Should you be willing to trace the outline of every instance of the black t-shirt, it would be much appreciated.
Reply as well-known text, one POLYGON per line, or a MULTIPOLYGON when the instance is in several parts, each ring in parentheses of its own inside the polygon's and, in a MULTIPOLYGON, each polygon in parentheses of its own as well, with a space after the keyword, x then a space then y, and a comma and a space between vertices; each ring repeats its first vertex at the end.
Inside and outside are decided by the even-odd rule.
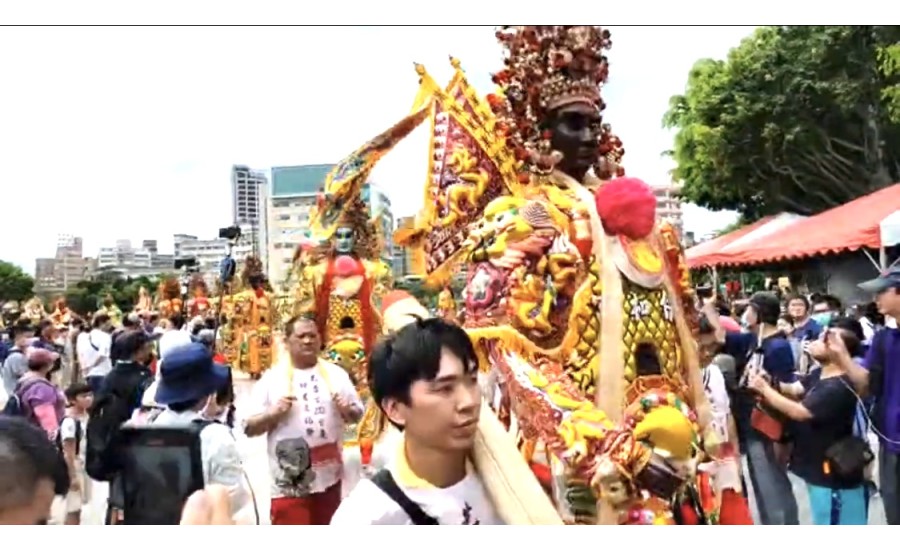
POLYGON ((858 487, 861 481, 840 480, 826 474, 824 464, 827 449, 840 440, 852 436, 857 400, 850 387, 851 382, 845 375, 825 378, 820 378, 820 369, 816 369, 802 380, 806 392, 802 403, 810 412, 813 418, 804 422, 796 422, 793 426, 794 443, 791 460, 791 470, 808 483, 819 486, 839 489, 858 487))

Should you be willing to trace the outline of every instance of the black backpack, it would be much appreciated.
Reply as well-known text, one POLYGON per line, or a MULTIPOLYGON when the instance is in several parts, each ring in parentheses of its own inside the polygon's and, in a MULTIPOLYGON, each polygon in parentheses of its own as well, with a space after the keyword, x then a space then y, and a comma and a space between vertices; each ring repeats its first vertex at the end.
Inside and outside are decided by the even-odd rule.
POLYGON ((143 394, 152 383, 153 377, 147 368, 130 368, 121 371, 117 366, 108 374, 103 387, 90 410, 88 425, 86 432, 86 449, 85 468, 88 475, 93 479, 99 481, 111 481, 119 469, 113 450, 115 439, 122 425, 130 419, 133 412, 139 407, 143 394))
POLYGON ((24 418, 33 421, 31 413, 27 408, 22 400, 24 393, 34 385, 41 383, 53 386, 50 382, 41 378, 34 378, 34 379, 18 384, 13 394, 9 395, 7 402, 1 412, 0 410, 0 415, 24 418))

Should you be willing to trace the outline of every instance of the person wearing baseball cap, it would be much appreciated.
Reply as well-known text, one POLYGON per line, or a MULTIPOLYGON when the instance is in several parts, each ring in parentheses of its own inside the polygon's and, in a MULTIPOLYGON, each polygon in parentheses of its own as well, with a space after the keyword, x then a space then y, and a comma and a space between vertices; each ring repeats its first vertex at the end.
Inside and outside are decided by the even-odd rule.
POLYGON ((31 347, 25 353, 28 363, 29 371, 20 378, 15 389, 15 395, 19 401, 22 413, 28 420, 42 428, 51 438, 55 438, 65 411, 65 399, 60 390, 48 380, 56 362, 59 358, 59 354, 45 349, 31 347))
POLYGON ((877 331, 874 335, 862 365, 855 363, 846 348, 840 349, 840 338, 830 338, 828 344, 839 357, 839 361, 859 394, 874 399, 871 420, 881 439, 879 450, 879 487, 888 525, 900 525, 900 330, 896 329, 900 316, 900 265, 885 271, 876 278, 859 284, 861 290, 873 294, 878 310, 886 319, 888 327, 877 331))
MULTIPOLYGON (((713 301, 708 301, 704 306, 703 312, 713 329, 718 343, 722 345, 720 352, 735 358, 742 383, 751 372, 761 371, 773 381, 773 385, 794 383, 796 379, 794 353, 790 343, 777 326, 780 315, 780 301, 773 292, 758 292, 752 295, 742 318, 746 333, 727 332, 721 324, 713 301)), ((765 525, 799 525, 799 512, 787 470, 776 457, 785 450, 781 442, 772 438, 775 433, 770 431, 768 436, 756 428, 753 419, 762 417, 756 412, 756 398, 748 392, 740 392, 734 396, 732 407, 741 449, 747 456, 749 477, 757 496, 757 506, 761 523, 765 525)))

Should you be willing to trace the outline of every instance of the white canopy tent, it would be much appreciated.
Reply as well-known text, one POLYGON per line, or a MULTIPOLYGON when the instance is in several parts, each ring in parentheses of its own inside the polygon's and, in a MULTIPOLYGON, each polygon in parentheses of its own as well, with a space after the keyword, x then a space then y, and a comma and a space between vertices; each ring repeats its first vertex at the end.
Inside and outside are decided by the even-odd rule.
MULTIPOLYGON (((880 222, 879 227, 881 245, 880 248, 880 265, 881 269, 885 269, 889 268, 885 249, 900 244, 900 208, 887 216, 880 222)), ((890 265, 895 265, 900 258, 896 258, 890 265)))

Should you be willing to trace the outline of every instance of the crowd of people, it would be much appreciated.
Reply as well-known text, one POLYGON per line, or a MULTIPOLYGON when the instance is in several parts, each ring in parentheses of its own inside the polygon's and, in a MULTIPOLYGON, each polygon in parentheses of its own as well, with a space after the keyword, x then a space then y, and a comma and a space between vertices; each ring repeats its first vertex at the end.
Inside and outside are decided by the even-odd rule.
MULTIPOLYGON (((481 481, 468 463, 481 407, 476 353, 465 331, 451 321, 418 318, 380 341, 369 358, 371 395, 389 422, 404 434, 400 453, 384 461, 388 466, 356 484, 347 496, 342 488, 342 433, 364 414, 364 406, 346 371, 320 358, 321 340, 316 323, 300 315, 284 324, 284 361, 266 372, 254 385, 252 399, 240 425, 235 425, 234 385, 229 368, 217 362, 214 334, 204 326, 187 327, 179 314, 167 320, 162 330, 131 314, 115 329, 106 314, 94 315, 89 332, 73 322, 68 347, 54 326, 12 323, 2 374, 7 400, 0 426, 0 523, 47 523, 54 502, 63 507, 65 524, 78 524, 82 507, 92 498, 90 487, 99 481, 109 483, 107 524, 125 523, 121 472, 111 441, 122 425, 184 427, 203 421, 199 434, 205 490, 187 500, 182 523, 262 523, 233 430, 266 438, 272 486, 269 517, 273 524, 484 524, 501 523, 481 481)), ((703 378, 720 441, 715 458, 717 483, 731 486, 722 499, 735 499, 737 507, 723 506, 723 513, 750 514, 746 496, 751 487, 761 524, 799 524, 798 507, 788 472, 805 482, 814 524, 867 524, 872 496, 878 493, 889 525, 900 524, 897 454, 900 450, 900 399, 897 375, 900 339, 894 322, 900 315, 900 268, 862 285, 875 296, 875 313, 860 308, 844 309, 834 297, 761 292, 730 308, 720 299, 707 300, 702 308, 698 343, 704 363, 703 378)), ((751 523, 749 518, 731 518, 734 523, 751 523)))
MULTIPOLYGON (((0 398, 4 421, 23 421, 42 432, 58 456, 67 481, 57 503, 64 517, 53 520, 79 525, 82 513, 92 499, 92 488, 98 483, 108 483, 107 523, 122 522, 123 496, 111 441, 124 423, 179 426, 201 416, 217 420, 201 432, 210 467, 203 469, 210 484, 224 479, 226 487, 243 480, 243 470, 230 427, 234 422, 234 396, 230 370, 222 366, 214 371, 215 335, 213 319, 194 318, 189 325, 180 313, 163 320, 157 315, 128 314, 117 328, 108 314, 101 312, 92 316, 88 330, 78 317, 65 326, 44 318, 35 328, 26 317, 9 324, 2 366, 3 391, 0 398), (168 359, 162 369, 162 358, 168 359)), ((235 495, 234 506, 248 500, 247 495, 235 495)))
POLYGON ((706 362, 704 378, 710 400, 721 416, 730 416, 731 437, 747 460, 743 479, 753 488, 759 522, 766 525, 799 524, 798 507, 789 472, 800 478, 806 486, 814 524, 868 524, 870 502, 879 495, 888 525, 899 524, 897 463, 900 398, 897 393, 896 364, 898 359, 896 319, 900 316, 900 268, 860 286, 877 298, 871 306, 844 308, 836 297, 823 295, 756 293, 738 307, 730 308, 715 300, 708 301, 702 311, 700 343, 706 362))

